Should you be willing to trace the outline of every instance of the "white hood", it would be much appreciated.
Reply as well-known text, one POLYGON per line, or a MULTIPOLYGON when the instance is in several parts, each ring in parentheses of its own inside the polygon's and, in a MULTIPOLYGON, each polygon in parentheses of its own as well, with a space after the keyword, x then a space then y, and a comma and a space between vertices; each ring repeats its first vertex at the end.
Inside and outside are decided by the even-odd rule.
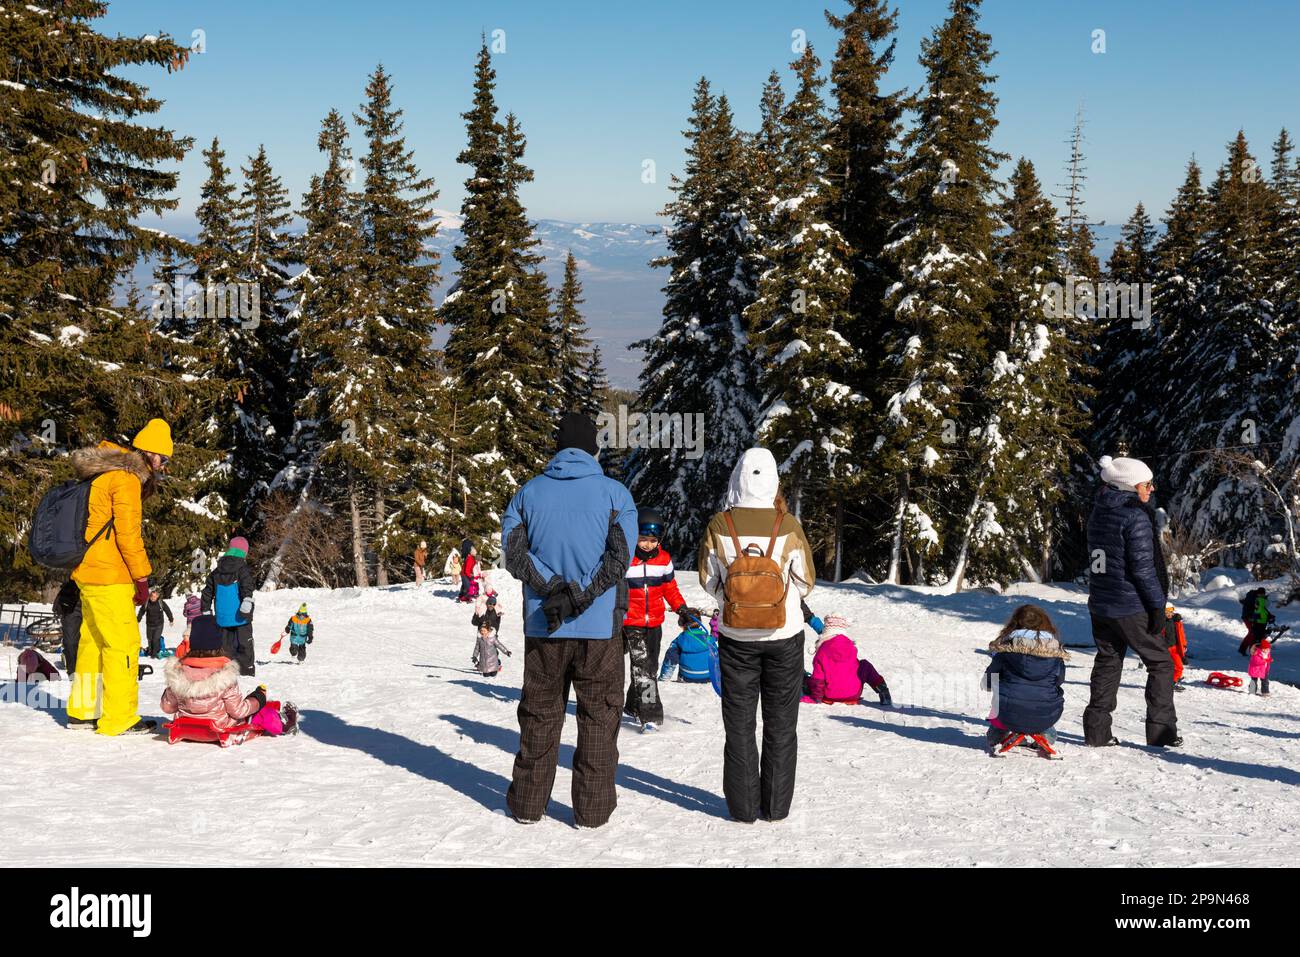
POLYGON ((744 452, 732 472, 727 496, 726 507, 772 508, 779 485, 779 476, 776 462, 772 453, 767 448, 751 448, 744 452))

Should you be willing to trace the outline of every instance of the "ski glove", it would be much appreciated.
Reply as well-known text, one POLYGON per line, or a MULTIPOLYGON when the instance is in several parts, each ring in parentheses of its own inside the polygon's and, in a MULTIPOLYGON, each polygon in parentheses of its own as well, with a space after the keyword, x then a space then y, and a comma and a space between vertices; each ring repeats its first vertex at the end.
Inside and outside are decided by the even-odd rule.
POLYGON ((817 635, 821 635, 825 627, 821 619, 814 614, 807 622, 817 635))
POLYGON ((135 591, 133 600, 135 605, 142 606, 148 602, 150 592, 149 583, 147 578, 135 579, 135 591))
POLYGON ((266 691, 265 686, 259 686, 246 696, 246 700, 251 699, 257 701, 259 710, 266 706, 266 691))
POLYGON ((1164 610, 1157 609, 1148 612, 1148 633, 1155 635, 1163 634, 1166 621, 1164 610))
POLYGON ((313 636, 309 635, 308 635, 306 640, 307 644, 311 644, 313 640, 313 636))
POLYGON ((574 599, 573 590, 574 586, 570 583, 564 583, 550 594, 543 603, 543 611, 546 618, 548 635, 558 630, 565 619, 573 617, 577 612, 577 604, 574 599))

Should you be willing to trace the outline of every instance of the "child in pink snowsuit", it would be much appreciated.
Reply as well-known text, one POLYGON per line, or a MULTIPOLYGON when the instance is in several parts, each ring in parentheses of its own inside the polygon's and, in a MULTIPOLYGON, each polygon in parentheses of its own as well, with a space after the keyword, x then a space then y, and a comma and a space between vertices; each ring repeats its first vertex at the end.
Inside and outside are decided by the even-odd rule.
POLYGON ((1263 639, 1251 646, 1251 655, 1248 668, 1248 675, 1250 676, 1249 693, 1254 694, 1258 693, 1262 696, 1270 696, 1268 675, 1272 662, 1271 644, 1267 639, 1263 639))
POLYGON ((882 704, 892 704, 886 682, 867 659, 859 659, 855 644, 843 631, 846 621, 836 616, 828 616, 821 630, 822 637, 816 646, 812 674, 806 677, 803 703, 859 703, 864 685, 871 687, 879 696, 882 704))

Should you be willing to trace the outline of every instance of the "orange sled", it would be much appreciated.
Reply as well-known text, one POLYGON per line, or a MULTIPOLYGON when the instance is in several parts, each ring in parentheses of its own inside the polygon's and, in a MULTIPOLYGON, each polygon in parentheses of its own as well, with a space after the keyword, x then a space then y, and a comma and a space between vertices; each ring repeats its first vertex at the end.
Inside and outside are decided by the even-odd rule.
MULTIPOLYGON (((223 748, 241 744, 250 739, 262 735, 263 731, 247 722, 222 729, 215 728, 211 720, 194 718, 185 716, 179 716, 169 724, 163 726, 168 730, 168 744, 174 744, 180 741, 190 741, 208 743, 216 742, 223 748)), ((268 701, 266 705, 278 708, 279 702, 268 701)))
POLYGON ((1210 686, 1228 689, 1237 688, 1243 686, 1243 679, 1238 676, 1230 675, 1219 672, 1213 672, 1205 679, 1205 683, 1210 686))
POLYGON ((1028 738, 1036 745, 1041 755, 1050 759, 1056 759, 1060 757, 1043 734, 1028 735, 1017 732, 1008 732, 1003 738, 997 747, 996 754, 1001 755, 1010 751, 1028 738))

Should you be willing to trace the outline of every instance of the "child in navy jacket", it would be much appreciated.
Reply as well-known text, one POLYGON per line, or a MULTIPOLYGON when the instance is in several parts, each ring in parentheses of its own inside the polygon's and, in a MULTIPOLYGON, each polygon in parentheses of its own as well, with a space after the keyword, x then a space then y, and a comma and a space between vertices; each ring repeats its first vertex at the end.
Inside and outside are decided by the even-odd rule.
POLYGON ((1055 725, 1063 713, 1064 699, 1065 662, 1069 656, 1062 646, 1056 629, 1047 613, 1037 605, 1025 604, 1016 609, 998 636, 988 647, 993 656, 983 679, 984 688, 995 693, 985 742, 994 753, 1009 734, 1042 735, 1050 745, 1056 740, 1055 725))

